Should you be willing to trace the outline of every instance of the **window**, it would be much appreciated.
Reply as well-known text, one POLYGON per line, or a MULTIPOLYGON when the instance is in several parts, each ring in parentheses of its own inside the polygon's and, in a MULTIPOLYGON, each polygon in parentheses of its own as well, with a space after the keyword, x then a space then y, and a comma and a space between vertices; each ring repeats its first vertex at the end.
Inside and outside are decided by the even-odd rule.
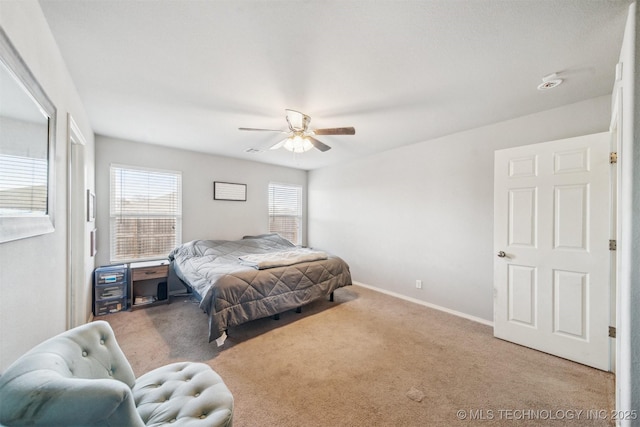
POLYGON ((298 185, 269 183, 269 232, 275 232, 297 245, 302 244, 302 187, 298 185))
POLYGON ((181 198, 181 172, 155 170, 116 165, 112 165, 110 171, 110 258, 112 262, 165 258, 171 250, 181 242, 182 203, 181 198))

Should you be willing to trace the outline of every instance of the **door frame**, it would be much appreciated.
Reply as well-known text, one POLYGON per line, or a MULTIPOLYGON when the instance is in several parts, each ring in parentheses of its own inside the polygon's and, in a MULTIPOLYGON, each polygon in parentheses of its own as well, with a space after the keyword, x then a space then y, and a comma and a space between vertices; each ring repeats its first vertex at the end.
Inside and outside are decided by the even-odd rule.
POLYGON ((85 218, 84 214, 86 203, 84 189, 86 185, 85 170, 85 154, 86 140, 72 116, 68 112, 67 117, 67 326, 67 330, 85 322, 78 322, 78 316, 77 309, 84 306, 78 302, 78 295, 84 283, 85 272, 86 236, 85 218))
MULTIPOLYGON (((610 138, 610 150, 617 155, 620 151, 622 136, 622 88, 617 86, 613 93, 611 123, 609 128, 610 138)), ((610 172, 611 193, 610 208, 610 239, 617 241, 620 234, 620 223, 618 219, 619 212, 618 210, 620 175, 620 169, 617 163, 613 163, 610 172)), ((621 304, 618 283, 619 260, 617 254, 617 250, 611 252, 611 274, 610 278, 611 296, 611 313, 610 324, 618 330, 621 304)), ((613 337, 610 340, 611 372, 616 372, 620 350, 619 346, 620 340, 613 337)), ((618 393, 615 394, 617 399, 618 393)))

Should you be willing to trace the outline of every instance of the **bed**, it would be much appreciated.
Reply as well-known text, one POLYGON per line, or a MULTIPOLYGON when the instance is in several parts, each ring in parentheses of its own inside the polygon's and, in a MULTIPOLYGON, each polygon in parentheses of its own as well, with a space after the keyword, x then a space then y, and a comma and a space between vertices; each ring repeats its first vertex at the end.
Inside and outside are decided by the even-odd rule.
POLYGON ((352 284, 349 267, 341 258, 322 251, 297 247, 277 234, 267 234, 256 236, 246 236, 239 240, 194 240, 176 247, 169 255, 170 265, 170 281, 178 280, 199 299, 201 308, 209 317, 209 342, 216 340, 218 346, 224 343, 227 329, 255 319, 277 315, 285 311, 298 308, 316 299, 333 295, 336 289, 352 284))

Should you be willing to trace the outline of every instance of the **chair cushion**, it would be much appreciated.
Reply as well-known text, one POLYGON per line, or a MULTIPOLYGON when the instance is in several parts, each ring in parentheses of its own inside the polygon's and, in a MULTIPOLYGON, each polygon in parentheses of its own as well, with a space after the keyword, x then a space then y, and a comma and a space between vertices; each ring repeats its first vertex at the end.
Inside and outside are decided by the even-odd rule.
POLYGON ((176 426, 231 426, 233 414, 233 396, 224 383, 220 376, 204 363, 180 362, 164 366, 151 371, 138 378, 133 388, 133 394, 139 415, 147 426, 155 426, 171 423, 176 426))

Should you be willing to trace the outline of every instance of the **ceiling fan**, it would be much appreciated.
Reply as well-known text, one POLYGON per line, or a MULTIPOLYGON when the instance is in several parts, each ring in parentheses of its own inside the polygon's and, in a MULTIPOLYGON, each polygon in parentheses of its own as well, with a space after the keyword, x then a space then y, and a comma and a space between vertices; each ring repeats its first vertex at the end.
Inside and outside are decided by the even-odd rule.
POLYGON ((321 129, 309 129, 309 124, 311 120, 310 116, 294 110, 286 109, 286 118, 288 126, 288 130, 282 130, 240 127, 239 130, 248 131, 263 131, 278 132, 288 134, 287 138, 273 145, 270 149, 274 150, 282 147, 295 153, 301 153, 309 150, 314 147, 323 152, 332 148, 315 138, 316 135, 354 135, 355 131, 354 127, 327 128, 321 129))

